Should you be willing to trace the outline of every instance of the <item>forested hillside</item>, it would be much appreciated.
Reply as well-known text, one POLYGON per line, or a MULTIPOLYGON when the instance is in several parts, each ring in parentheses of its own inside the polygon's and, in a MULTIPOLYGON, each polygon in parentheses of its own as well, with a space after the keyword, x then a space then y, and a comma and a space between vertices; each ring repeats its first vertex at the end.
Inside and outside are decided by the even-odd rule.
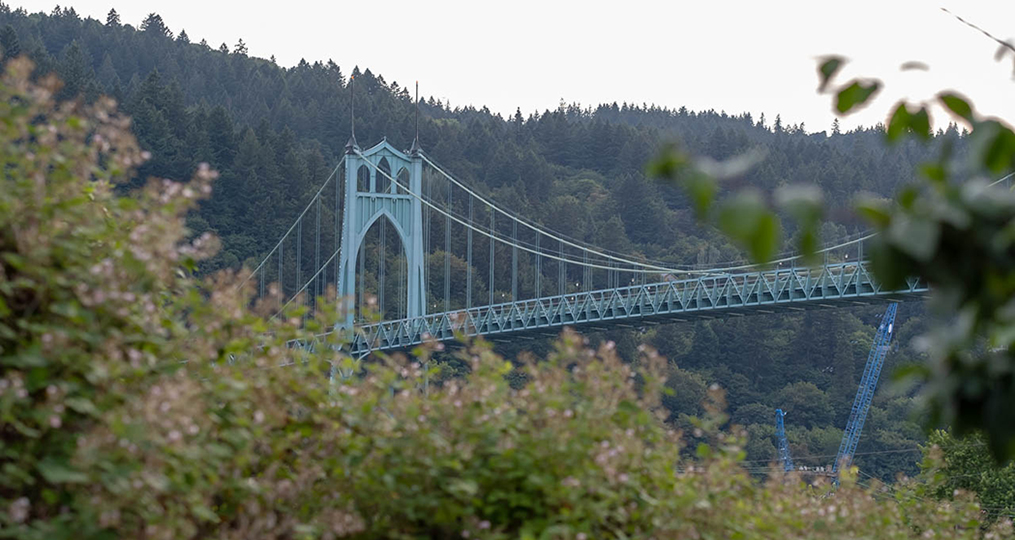
MULTIPOLYGON (((213 197, 188 221, 195 234, 211 230, 223 238, 224 250, 203 271, 236 266, 255 260, 275 243, 336 164, 351 129, 349 76, 356 76, 356 134, 367 146, 385 137, 397 147, 409 147, 413 131, 413 101, 406 87, 355 65, 355 50, 334 61, 302 61, 291 69, 248 55, 243 44, 212 46, 180 29, 170 30, 155 13, 135 27, 111 12, 106 21, 80 18, 71 8, 35 14, 0 7, 0 42, 5 58, 22 53, 65 82, 61 97, 93 100, 101 94, 113 95, 133 118, 135 135, 152 156, 139 175, 187 179, 203 161, 220 172, 213 197)), ((820 183, 834 210, 823 232, 826 240, 844 237, 863 228, 848 212, 850 198, 864 190, 887 196, 911 178, 916 167, 942 139, 961 139, 953 127, 927 146, 912 142, 886 148, 881 128, 811 133, 817 126, 786 126, 777 118, 615 103, 590 107, 562 104, 559 109, 504 118, 485 109, 461 108, 429 98, 421 103, 420 139, 426 151, 448 169, 507 206, 569 236, 611 249, 677 263, 721 263, 741 256, 720 233, 699 227, 681 191, 645 178, 644 166, 662 144, 676 140, 693 154, 721 160, 755 148, 764 151, 764 160, 739 181, 768 191, 785 184, 820 183)), ((733 421, 748 426, 750 459, 763 463, 774 458, 774 408, 783 407, 795 460, 804 465, 827 465, 835 454, 882 307, 769 317, 730 319, 611 334, 623 356, 634 359, 636 346, 647 342, 671 360, 671 384, 676 391, 666 404, 678 414, 697 415, 709 384, 725 387, 733 421)), ((889 479, 899 472, 914 473, 921 433, 908 416, 912 398, 881 391, 876 398, 858 450, 857 465, 867 473, 889 479)), ((922 327, 922 306, 900 307, 900 329, 886 369, 921 359, 909 343, 922 327)))

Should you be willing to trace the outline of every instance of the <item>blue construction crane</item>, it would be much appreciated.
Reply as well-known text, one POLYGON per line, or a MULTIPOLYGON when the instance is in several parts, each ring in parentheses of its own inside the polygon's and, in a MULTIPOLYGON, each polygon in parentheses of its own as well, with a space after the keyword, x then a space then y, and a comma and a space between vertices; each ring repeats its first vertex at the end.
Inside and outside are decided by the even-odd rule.
POLYGON ((784 423, 785 412, 780 409, 776 409, 776 435, 778 439, 778 450, 779 458, 782 463, 785 472, 791 472, 794 468, 793 462, 790 453, 788 443, 785 432, 784 423))
POLYGON ((894 324, 898 303, 890 303, 882 319, 872 345, 864 371, 844 433, 836 459, 832 467, 832 475, 837 483, 837 479, 840 468, 848 468, 851 464, 861 433, 888 351, 894 328, 894 324))

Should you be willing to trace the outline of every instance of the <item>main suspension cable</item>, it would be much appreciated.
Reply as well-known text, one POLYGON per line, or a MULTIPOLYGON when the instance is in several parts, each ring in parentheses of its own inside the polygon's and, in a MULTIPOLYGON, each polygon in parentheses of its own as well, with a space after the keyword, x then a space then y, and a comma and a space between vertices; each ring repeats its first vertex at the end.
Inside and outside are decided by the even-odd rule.
MULTIPOLYGON (((412 192, 409 188, 381 170, 367 159, 361 153, 357 152, 368 165, 404 189, 414 198, 418 200, 429 208, 463 226, 471 229, 480 234, 511 247, 536 255, 573 264, 606 270, 612 269, 612 267, 594 263, 586 263, 582 261, 559 257, 549 253, 542 253, 535 250, 522 243, 500 238, 495 234, 470 225, 465 221, 431 203, 424 198, 412 192)), ((624 269, 624 271, 650 274, 671 273, 699 274, 703 272, 669 269, 661 267, 650 269, 639 268, 635 269, 624 269)), ((578 247, 584 251, 587 248, 578 247)), ((643 267, 646 265, 637 265, 643 267)))

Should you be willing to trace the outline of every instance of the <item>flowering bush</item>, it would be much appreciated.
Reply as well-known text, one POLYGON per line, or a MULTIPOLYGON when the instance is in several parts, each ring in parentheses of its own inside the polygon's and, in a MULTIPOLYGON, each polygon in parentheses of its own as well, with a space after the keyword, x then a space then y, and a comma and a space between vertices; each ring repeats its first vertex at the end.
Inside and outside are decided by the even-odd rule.
POLYGON ((0 154, 5 172, 0 188, 0 536, 24 538, 603 538, 690 538, 977 537, 1012 533, 1007 521, 985 534, 975 500, 961 495, 946 503, 926 499, 921 485, 903 482, 889 495, 880 488, 861 489, 847 477, 833 496, 821 480, 776 476, 761 484, 740 466, 742 435, 722 431, 721 392, 712 388, 703 419, 694 419, 697 459, 681 459, 681 438, 662 420, 665 361, 647 349, 631 365, 620 360, 609 346, 590 351, 576 334, 565 332, 546 361, 522 364, 521 372, 477 342, 460 355, 470 373, 431 386, 427 347, 411 363, 383 357, 333 385, 325 375, 332 364, 355 365, 327 345, 312 353, 286 348, 288 340, 306 338, 336 313, 322 313, 302 330, 299 309, 274 322, 258 315, 235 274, 196 280, 189 272, 216 248, 213 237, 188 238, 182 217, 208 192, 215 174, 203 168, 188 184, 154 180, 138 193, 120 197, 113 186, 145 159, 112 102, 54 104, 55 82, 29 83, 30 64, 12 60, 0 89, 0 154))
POLYGON ((29 83, 30 64, 12 60, 0 91, 0 158, 5 172, 0 190, 0 446, 0 524, 4 534, 23 538, 98 537, 113 531, 127 537, 174 538, 205 536, 211 531, 292 533, 294 518, 271 517, 272 505, 291 506, 304 492, 274 488, 291 479, 284 460, 303 427, 293 415, 300 399, 317 399, 302 370, 265 369, 287 361, 289 352, 279 344, 296 335, 293 325, 268 325, 246 308, 247 299, 228 274, 198 283, 186 271, 215 249, 214 237, 186 238, 182 216, 209 192, 214 173, 204 169, 188 184, 154 180, 133 197, 118 197, 113 186, 146 159, 109 99, 91 105, 53 103, 56 82, 29 83), (223 370, 224 359, 243 354, 246 370, 223 370), (262 338, 268 331, 277 337, 273 343, 262 338))

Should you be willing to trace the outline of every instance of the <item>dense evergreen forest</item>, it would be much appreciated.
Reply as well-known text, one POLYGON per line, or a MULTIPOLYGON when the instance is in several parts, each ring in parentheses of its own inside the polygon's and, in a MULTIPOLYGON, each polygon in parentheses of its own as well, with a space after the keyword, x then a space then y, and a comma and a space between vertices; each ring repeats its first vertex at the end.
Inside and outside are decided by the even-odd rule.
MULTIPOLYGON (((1 6, 0 43, 5 57, 27 54, 43 73, 55 72, 64 82, 62 97, 92 100, 102 94, 112 95, 133 118, 135 135, 152 156, 139 175, 185 179, 204 161, 220 172, 213 197, 188 221, 195 234, 211 230, 223 238, 223 252, 202 270, 235 267, 257 260, 279 238, 337 162, 351 128, 348 76, 356 76, 356 133, 362 145, 386 138, 398 147, 408 147, 412 139, 414 104, 407 88, 367 69, 340 67, 335 61, 303 61, 288 69, 269 59, 249 57, 244 44, 213 46, 181 29, 171 31, 155 13, 133 27, 111 10, 106 21, 82 18, 69 8, 34 14, 1 6)), ((645 178, 645 165, 665 142, 677 141, 692 154, 722 160, 752 149, 763 149, 764 160, 737 182, 769 191, 785 184, 820 183, 834 210, 823 230, 825 241, 845 237, 864 228, 849 212, 850 199, 862 191, 888 196, 913 177, 913 172, 943 139, 962 139, 954 128, 939 133, 928 146, 913 141, 886 147, 882 128, 810 132, 815 126, 784 125, 780 118, 614 103, 588 107, 564 103, 554 110, 505 118, 484 108, 456 107, 428 97, 421 104, 420 138, 425 150, 449 170, 508 207, 569 236, 614 250, 677 263, 721 263, 741 255, 715 230, 699 227, 684 195, 677 188, 645 178)), ((882 307, 794 315, 718 320, 591 337, 615 340, 622 354, 632 359, 639 343, 652 345, 671 360, 671 385, 676 391, 666 404, 678 415, 697 415, 709 384, 725 387, 730 414, 749 433, 748 458, 762 464, 774 459, 774 408, 787 410, 787 430, 796 462, 805 465, 829 465, 835 454, 882 307)), ((891 480, 897 472, 915 473, 922 433, 910 416, 912 396, 882 388, 875 400, 858 449, 857 465, 867 474, 891 480)), ((900 307, 900 328, 886 370, 921 359, 911 342, 923 327, 923 306, 911 304, 900 307)), ((544 343, 526 344, 541 353, 544 343)), ((355 64, 352 53, 341 61, 355 64)))

